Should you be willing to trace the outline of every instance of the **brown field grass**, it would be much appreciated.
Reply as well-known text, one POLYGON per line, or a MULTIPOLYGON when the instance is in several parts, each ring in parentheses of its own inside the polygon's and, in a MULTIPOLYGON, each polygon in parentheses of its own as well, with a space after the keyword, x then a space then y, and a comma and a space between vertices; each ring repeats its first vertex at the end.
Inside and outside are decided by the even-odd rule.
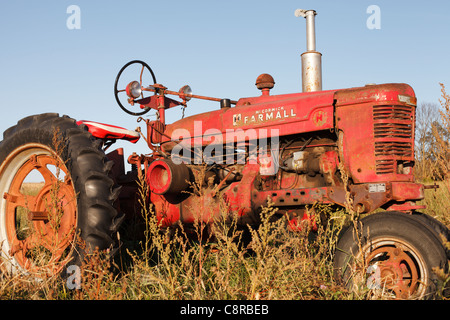
MULTIPOLYGON (((143 213, 146 227, 144 239, 140 242, 125 240, 118 255, 111 261, 104 254, 97 252, 88 257, 81 269, 81 289, 68 289, 67 280, 56 277, 49 277, 37 282, 32 277, 3 275, 0 279, 0 299, 80 299, 85 300, 110 299, 150 299, 154 300, 165 299, 252 300, 256 299, 285 300, 319 299, 362 300, 370 298, 370 290, 358 292, 350 292, 333 279, 333 255, 339 232, 345 224, 349 222, 349 215, 343 210, 333 211, 327 206, 315 206, 315 210, 328 216, 331 222, 326 229, 319 224, 318 233, 311 233, 307 230, 293 233, 288 231, 283 220, 273 221, 269 218, 277 211, 271 205, 263 210, 263 223, 258 229, 249 231, 252 239, 250 245, 243 247, 241 240, 243 230, 238 230, 235 224, 228 224, 218 221, 219 228, 216 241, 188 241, 183 229, 179 229, 171 240, 167 242, 167 235, 161 231, 154 215, 144 198, 143 203, 147 209, 143 213)), ((436 190, 426 190, 427 199, 423 201, 428 207, 426 212, 450 227, 450 217, 448 209, 450 205, 448 189, 442 187, 436 190)), ((196 231, 199 236, 203 231, 199 223, 196 231)), ((443 275, 449 279, 450 275, 443 275)))

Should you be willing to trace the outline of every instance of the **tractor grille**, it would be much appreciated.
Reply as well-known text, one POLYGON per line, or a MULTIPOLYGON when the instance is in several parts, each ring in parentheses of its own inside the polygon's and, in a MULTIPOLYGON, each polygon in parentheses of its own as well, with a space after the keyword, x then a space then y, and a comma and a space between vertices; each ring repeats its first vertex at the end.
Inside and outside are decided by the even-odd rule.
POLYGON ((412 155, 412 148, 411 143, 397 142, 389 142, 385 141, 387 142, 375 142, 375 155, 378 156, 385 156, 390 157, 388 156, 403 157, 411 157, 412 155))
POLYGON ((374 126, 374 134, 375 138, 386 138, 390 137, 399 138, 410 138, 412 133, 412 128, 411 124, 393 123, 375 123, 374 126))
POLYGON ((394 119, 410 121, 412 120, 412 113, 413 107, 409 106, 397 105, 380 105, 373 107, 373 112, 374 120, 389 120, 394 119))
POLYGON ((414 107, 410 106, 396 105, 382 105, 373 107, 374 130, 375 146, 376 174, 387 174, 396 173, 397 160, 407 160, 412 161, 414 156, 413 152, 414 126, 414 107))

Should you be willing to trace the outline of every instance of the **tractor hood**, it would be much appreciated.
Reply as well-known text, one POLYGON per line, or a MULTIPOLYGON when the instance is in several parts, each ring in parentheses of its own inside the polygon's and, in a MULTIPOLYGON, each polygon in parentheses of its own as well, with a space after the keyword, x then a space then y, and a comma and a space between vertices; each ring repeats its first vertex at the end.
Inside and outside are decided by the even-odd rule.
POLYGON ((176 141, 190 139, 195 145, 207 145, 213 143, 224 143, 239 140, 248 140, 254 137, 259 138, 264 138, 276 135, 285 136, 309 132, 334 129, 335 125, 334 119, 335 107, 371 102, 380 103, 391 101, 404 102, 409 103, 405 99, 411 99, 410 104, 415 104, 415 95, 413 89, 408 84, 380 84, 346 89, 310 92, 280 95, 262 95, 258 97, 241 98, 234 107, 223 108, 219 110, 195 115, 182 119, 166 126, 163 139, 163 149, 171 149, 176 141))
POLYGON ((215 111, 194 115, 180 120, 166 126, 163 143, 169 141, 168 137, 176 141, 181 138, 193 138, 195 143, 201 143, 198 139, 202 139, 201 144, 209 144, 214 142, 213 137, 224 140, 216 142, 230 142, 235 138, 232 133, 242 133, 252 137, 256 132, 257 138, 264 138, 275 135, 281 136, 333 128, 333 102, 335 90, 326 91, 246 98, 240 98, 235 107, 225 108, 215 111))

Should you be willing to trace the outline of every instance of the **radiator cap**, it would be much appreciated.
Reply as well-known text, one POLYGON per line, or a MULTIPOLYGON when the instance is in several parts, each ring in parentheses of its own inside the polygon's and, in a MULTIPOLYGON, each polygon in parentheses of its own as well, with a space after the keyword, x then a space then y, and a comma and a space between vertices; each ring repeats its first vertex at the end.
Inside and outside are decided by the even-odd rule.
POLYGON ((264 74, 259 75, 256 80, 256 84, 257 88, 261 90, 266 89, 272 89, 274 86, 275 82, 272 76, 268 74, 264 73, 264 74))

